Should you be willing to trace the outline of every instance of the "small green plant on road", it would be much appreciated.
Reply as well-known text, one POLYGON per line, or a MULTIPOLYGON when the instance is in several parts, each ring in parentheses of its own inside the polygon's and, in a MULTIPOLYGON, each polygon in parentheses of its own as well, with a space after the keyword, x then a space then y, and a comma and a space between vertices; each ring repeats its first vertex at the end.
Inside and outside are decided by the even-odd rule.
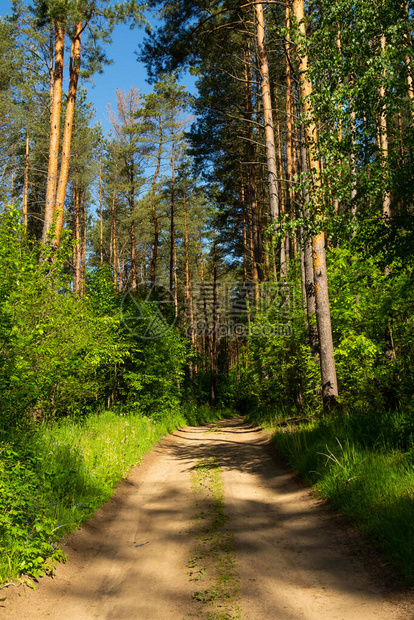
POLYGON ((227 517, 225 513, 224 492, 224 487, 221 468, 215 456, 199 461, 193 469, 192 476, 192 484, 196 499, 196 512, 191 530, 196 536, 196 543, 187 565, 189 579, 197 585, 197 589, 192 593, 192 598, 197 606, 196 617, 206 618, 206 620, 235 620, 241 617, 240 610, 236 597, 238 590, 238 577, 235 563, 234 536, 227 526, 227 517))

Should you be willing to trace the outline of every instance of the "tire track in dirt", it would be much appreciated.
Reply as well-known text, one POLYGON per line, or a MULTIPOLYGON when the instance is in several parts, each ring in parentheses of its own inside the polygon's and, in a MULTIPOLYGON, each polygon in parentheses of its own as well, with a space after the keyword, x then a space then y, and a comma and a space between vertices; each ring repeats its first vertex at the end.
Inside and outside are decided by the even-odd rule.
POLYGON ((224 483, 226 525, 234 536, 235 562, 239 581, 237 599, 243 620, 396 620, 414 617, 409 595, 400 592, 394 596, 381 579, 379 571, 368 567, 336 517, 271 456, 268 438, 258 429, 235 419, 203 427, 188 427, 178 430, 159 444, 118 488, 113 498, 80 530, 67 540, 68 562, 57 567, 56 578, 43 578, 34 592, 24 587, 3 589, 8 598, 0 605, 0 617, 33 620, 55 619, 60 620, 122 619, 131 620, 181 620, 185 617, 198 618, 199 609, 192 599, 195 588, 188 575, 188 564, 195 542, 191 527, 194 510, 194 493, 191 487, 191 475, 198 463, 213 458, 220 466, 224 483))

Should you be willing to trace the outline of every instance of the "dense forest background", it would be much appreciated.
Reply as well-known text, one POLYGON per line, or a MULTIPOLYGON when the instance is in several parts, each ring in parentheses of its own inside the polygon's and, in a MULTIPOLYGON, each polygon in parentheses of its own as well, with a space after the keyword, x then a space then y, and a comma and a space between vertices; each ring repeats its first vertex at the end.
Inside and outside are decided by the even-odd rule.
MULTIPOLYGON (((102 502, 128 467, 120 452, 115 475, 103 480, 101 496, 87 474, 98 462, 86 457, 89 448, 68 447, 69 436, 105 423, 111 442, 120 423, 124 445, 133 441, 125 424, 135 424, 152 439, 185 420, 195 423, 234 409, 261 423, 288 424, 289 432, 276 434, 276 444, 292 465, 377 541, 412 579, 412 564, 401 532, 411 531, 414 417, 413 220, 414 142, 413 19, 411 2, 389 0, 258 2, 151 1, 145 8, 129 1, 114 5, 107 2, 44 0, 31 5, 15 0, 10 15, 0 22, 0 159, 0 346, 1 534, 6 554, 1 577, 22 573, 41 575, 49 557, 61 558, 55 541, 97 506, 88 500, 77 501, 87 486, 102 502), (105 50, 117 22, 144 25, 144 9, 157 15, 159 27, 150 26, 137 56, 146 64, 153 91, 145 95, 135 88, 117 92, 116 106, 109 111, 112 131, 105 136, 88 101, 87 80, 107 63, 105 50), (190 95, 178 81, 183 70, 196 75, 197 95, 190 95), (375 504, 377 519, 366 516, 375 504)), ((129 466, 139 457, 131 448, 129 466)))

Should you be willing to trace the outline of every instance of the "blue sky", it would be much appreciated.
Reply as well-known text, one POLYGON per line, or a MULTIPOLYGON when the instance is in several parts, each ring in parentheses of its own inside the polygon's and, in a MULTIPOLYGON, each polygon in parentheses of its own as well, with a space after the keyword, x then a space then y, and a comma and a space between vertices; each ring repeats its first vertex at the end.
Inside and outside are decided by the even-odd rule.
POLYGON ((145 68, 142 63, 137 62, 135 52, 142 41, 145 33, 143 28, 136 28, 132 30, 126 25, 118 25, 113 34, 113 43, 107 50, 108 57, 113 60, 112 64, 104 68, 104 73, 93 77, 94 87, 91 83, 87 85, 89 100, 93 102, 96 109, 96 121, 101 120, 105 129, 110 126, 106 111, 106 106, 109 101, 114 108, 116 88, 127 91, 134 85, 144 93, 149 92, 152 88, 146 81, 147 76, 145 68))
MULTIPOLYGON (((112 37, 113 41, 112 45, 107 47, 107 56, 114 61, 112 65, 105 67, 104 74, 93 76, 94 88, 90 82, 87 86, 89 101, 93 102, 96 109, 96 121, 101 121, 105 131, 109 130, 110 126, 106 111, 106 107, 109 101, 114 108, 115 104, 115 94, 117 88, 127 91, 134 85, 144 93, 149 92, 152 88, 146 81, 147 77, 145 67, 137 61, 135 53, 145 34, 144 28, 136 28, 132 30, 126 25, 120 25, 115 28, 112 37)), ((4 17, 10 10, 10 4, 8 0, 0 0, 0 16, 4 17)), ((191 92, 194 92, 194 78, 188 74, 181 82, 187 86, 191 92)))
MULTIPOLYGON (((135 53, 145 34, 144 28, 135 27, 132 31, 127 25, 118 25, 113 34, 113 43, 108 49, 107 56, 115 62, 105 68, 103 74, 94 76, 95 87, 88 85, 89 100, 93 102, 97 111, 97 120, 101 120, 105 129, 110 127, 106 112, 106 106, 109 101, 115 107, 115 94, 117 88, 126 91, 135 86, 144 93, 151 92, 151 86, 146 82, 147 76, 144 65, 138 62, 135 53)), ((181 81, 191 92, 195 90, 194 86, 195 78, 188 74, 181 81)))

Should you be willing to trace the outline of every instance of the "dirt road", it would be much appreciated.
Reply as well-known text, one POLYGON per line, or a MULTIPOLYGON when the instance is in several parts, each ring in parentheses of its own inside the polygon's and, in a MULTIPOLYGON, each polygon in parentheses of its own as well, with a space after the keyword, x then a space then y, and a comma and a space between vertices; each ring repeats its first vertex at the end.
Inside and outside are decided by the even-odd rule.
POLYGON ((272 457, 266 436, 259 430, 236 419, 201 428, 185 427, 162 441, 119 487, 115 496, 79 531, 67 540, 68 562, 57 567, 56 577, 41 580, 35 592, 21 587, 2 590, 8 597, 0 606, 0 617, 33 620, 49 618, 59 620, 119 619, 138 620, 181 620, 193 618, 260 620, 393 620, 412 617, 402 605, 393 603, 378 578, 378 571, 367 568, 364 556, 356 553, 358 545, 350 540, 337 518, 305 489, 272 457))

